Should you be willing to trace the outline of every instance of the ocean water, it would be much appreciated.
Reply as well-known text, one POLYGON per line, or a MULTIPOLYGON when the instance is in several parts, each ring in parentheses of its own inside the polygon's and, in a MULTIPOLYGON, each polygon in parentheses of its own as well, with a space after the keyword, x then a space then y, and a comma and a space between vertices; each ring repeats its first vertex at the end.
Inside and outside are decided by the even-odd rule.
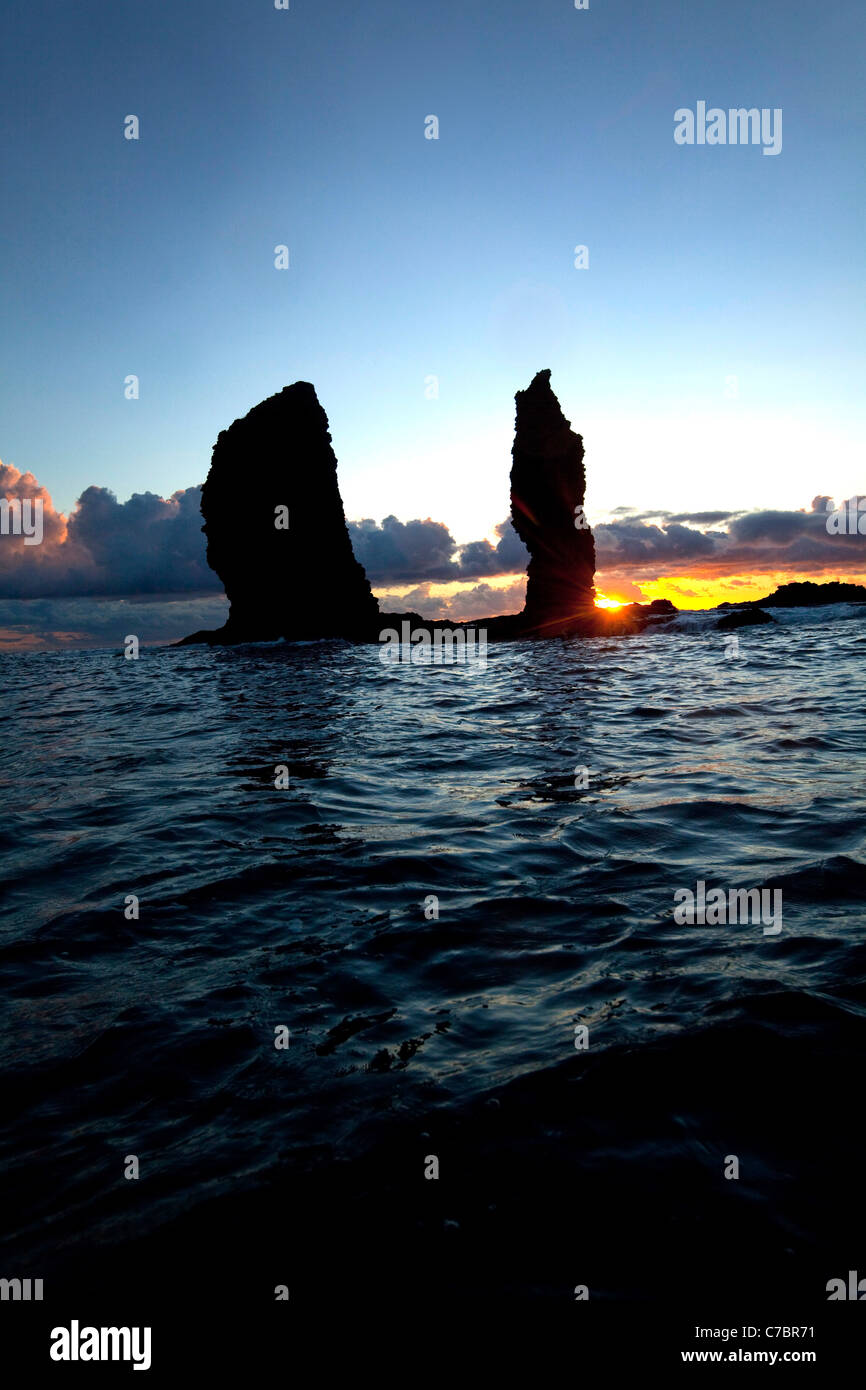
POLYGON ((778 613, 778 626, 741 630, 737 658, 705 614, 642 637, 501 644, 479 665, 382 665, 376 649, 337 644, 143 650, 137 662, 110 651, 20 655, 2 660, 4 746, 0 937, 3 990, 2 1272, 46 1277, 66 1318, 80 1288, 97 1302, 118 1288, 173 1296, 227 1284, 254 1303, 285 1283, 293 1310, 435 1298, 446 1306, 570 1304, 581 1284, 598 1303, 658 1302, 671 1311, 684 1296, 821 1310, 828 1279, 866 1268, 862 1205, 866 799, 863 751, 866 612, 842 608, 778 613), (782 932, 766 936, 760 923, 678 925, 673 895, 697 885, 782 890, 782 932), (129 1155, 139 1158, 140 1178, 124 1178, 129 1155))

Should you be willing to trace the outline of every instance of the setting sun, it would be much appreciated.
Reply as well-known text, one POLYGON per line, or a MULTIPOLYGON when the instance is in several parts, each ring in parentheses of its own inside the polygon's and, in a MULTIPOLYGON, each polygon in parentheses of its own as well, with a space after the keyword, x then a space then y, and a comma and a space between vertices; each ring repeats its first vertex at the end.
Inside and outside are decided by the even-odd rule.
POLYGON ((617 609, 623 606, 622 601, 607 597, 607 596, 597 593, 595 600, 595 606, 604 609, 617 609))

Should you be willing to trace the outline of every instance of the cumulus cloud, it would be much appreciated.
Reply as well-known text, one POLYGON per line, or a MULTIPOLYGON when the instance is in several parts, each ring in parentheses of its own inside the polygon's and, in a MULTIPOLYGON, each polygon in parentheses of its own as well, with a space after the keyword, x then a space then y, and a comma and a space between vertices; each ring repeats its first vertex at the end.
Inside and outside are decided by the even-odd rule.
POLYGON ((524 606, 526 579, 522 578, 507 586, 497 587, 484 583, 460 589, 449 595, 433 594, 431 585, 426 583, 400 594, 376 589, 381 612, 412 611, 427 619, 467 621, 482 617, 490 617, 517 612, 524 606))
POLYGON ((714 553, 717 539, 724 539, 723 533, 709 534, 674 522, 663 526, 634 521, 623 521, 593 527, 598 565, 651 564, 655 568, 683 561, 693 561, 704 558, 714 553))
POLYGON ((494 531, 499 538, 495 547, 486 539, 465 545, 460 549, 459 562, 460 578, 470 579, 524 572, 529 561, 529 552, 517 534, 509 518, 497 525, 494 531))
POLYGON ((444 582, 453 576, 456 543, 445 525, 430 519, 401 522, 391 514, 379 524, 370 519, 347 523, 355 556, 364 568, 371 583, 416 583, 421 581, 444 582))
POLYGON ((695 525, 720 524, 742 513, 728 510, 696 512, 673 512, 664 509, 640 510, 624 506, 613 509, 610 515, 635 522, 650 521, 658 523, 675 522, 686 523, 695 525))
MULTIPOLYGON (((85 489, 68 518, 55 509, 49 493, 30 472, 23 474, 10 465, 0 464, 0 495, 12 500, 41 499, 43 511, 43 541, 37 545, 26 545, 24 535, 0 535, 0 599, 22 599, 220 593, 220 581, 207 565, 200 507, 201 487, 178 491, 166 500, 150 492, 138 493, 121 504, 108 488, 92 486, 85 489)), ((354 550, 373 584, 425 584, 475 580, 525 571, 528 554, 508 519, 496 527, 496 545, 484 539, 459 547, 445 524, 431 519, 403 522, 391 515, 379 523, 369 519, 348 523, 354 550)))
POLYGON ((0 497, 41 499, 43 510, 43 541, 37 545, 25 545, 23 536, 0 535, 0 598, 66 597, 220 592, 222 585, 205 560, 205 539, 201 532, 200 487, 178 491, 167 500, 150 493, 136 494, 122 504, 109 489, 92 486, 85 490, 68 519, 56 511, 50 496, 31 473, 22 474, 10 465, 0 464, 0 497))
POLYGON ((46 554, 45 547, 49 549, 61 545, 66 539, 66 519, 56 511, 49 493, 37 480, 31 472, 21 473, 15 466, 0 463, 0 495, 10 503, 20 505, 29 498, 31 504, 41 503, 42 516, 42 543, 29 545, 24 534, 15 534, 10 520, 8 534, 0 534, 0 585, 6 573, 10 573, 30 560, 36 562, 39 553, 46 554))
POLYGON ((442 616, 462 620, 471 620, 486 616, 491 617, 518 612, 522 609, 525 601, 526 580, 524 576, 507 587, 496 587, 483 583, 459 591, 449 598, 446 610, 442 616))
MULTIPOLYGON (((198 486, 179 491, 166 500, 147 491, 121 503, 106 487, 87 487, 67 519, 54 508, 50 495, 33 475, 0 463, 0 496, 11 500, 40 499, 43 507, 43 541, 26 546, 24 536, 0 535, 0 601, 210 595, 221 594, 221 582, 207 565, 198 486)), ((594 527, 600 590, 640 600, 640 585, 668 575, 710 579, 746 574, 851 575, 866 573, 866 534, 828 534, 826 522, 832 499, 820 492, 807 510, 652 512, 619 506, 608 521, 594 527)), ((518 611, 524 602, 524 578, 502 589, 485 581, 524 575, 529 555, 508 519, 496 526, 496 544, 484 539, 458 545, 446 524, 429 518, 403 522, 392 515, 379 522, 369 519, 348 523, 355 554, 379 594, 383 609, 413 609, 428 617, 466 618, 518 611), (431 593, 431 586, 457 583, 466 586, 445 597, 431 593), (414 586, 411 594, 392 594, 389 589, 414 586)), ((51 614, 24 606, 16 619, 7 612, 8 640, 31 642, 39 631, 49 631, 51 614)), ((52 610, 59 632, 117 636, 109 615, 104 629, 92 609, 78 615, 52 610)), ((198 626, 218 626, 220 619, 187 622, 175 607, 146 640, 171 640, 198 626)))
MULTIPOLYGON (((653 580, 662 574, 689 572, 708 578, 747 572, 862 572, 866 567, 866 535, 827 532, 827 519, 833 500, 822 494, 814 498, 810 510, 771 510, 729 513, 725 530, 701 530, 674 520, 673 514, 660 524, 631 516, 594 528, 599 569, 628 575, 633 579, 653 580)), ((706 512, 707 519, 718 514, 706 512)))
POLYGON ((459 548, 445 524, 430 519, 402 522, 390 515, 379 524, 369 519, 348 523, 354 552, 372 584, 439 583, 496 576, 525 570, 529 557, 527 551, 508 518, 495 528, 499 540, 495 546, 485 539, 468 543, 459 548))

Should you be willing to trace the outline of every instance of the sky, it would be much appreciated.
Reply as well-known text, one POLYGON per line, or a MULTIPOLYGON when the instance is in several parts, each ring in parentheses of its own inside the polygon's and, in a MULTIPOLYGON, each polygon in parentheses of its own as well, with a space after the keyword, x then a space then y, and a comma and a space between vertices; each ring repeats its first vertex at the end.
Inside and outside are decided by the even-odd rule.
MULTIPOLYGON (((635 3, 503 0, 495 6, 294 0, 286 11, 265 0, 81 1, 72 7, 10 1, 0 22, 0 172, 4 194, 0 368, 0 458, 69 519, 90 488, 108 489, 120 504, 146 493, 188 514, 187 492, 204 481, 217 432, 295 379, 312 381, 329 416, 346 513, 351 522, 428 520, 446 528, 456 547, 485 538, 495 546, 506 515, 515 394, 543 367, 586 448, 587 514, 594 527, 619 524, 626 508, 662 530, 674 515, 810 512, 814 497, 848 498, 864 491, 863 63, 866 32, 860 0, 817 6, 804 0, 660 0, 635 3), (698 105, 782 109, 782 151, 768 157, 760 145, 677 145, 674 112, 698 105), (139 139, 124 139, 126 116, 138 116, 139 139), (288 247, 288 269, 275 268, 275 247, 288 247), (138 377, 138 399, 125 398, 128 376, 138 377)), ((689 574, 616 566, 613 545, 604 590, 623 598, 679 596, 682 604, 718 600, 724 587, 696 558, 689 574)), ((15 627, 14 603, 50 601, 101 597, 72 564, 53 595, 0 581, 1 622, 15 627)), ((460 584, 424 590, 423 567, 405 584, 382 577, 376 592, 454 595, 460 584)), ((848 547, 835 578, 866 574, 866 559, 848 547)), ((760 576, 797 574, 783 554, 761 558, 760 576)), ((519 598, 519 575, 505 573, 484 582, 519 598)), ((754 570, 727 571, 727 579, 752 580, 747 596, 767 591, 754 570)), ((19 548, 0 573, 43 563, 19 548)), ((199 558, 186 556, 178 584, 187 596, 199 558)), ((207 575, 195 593, 219 605, 207 575)))

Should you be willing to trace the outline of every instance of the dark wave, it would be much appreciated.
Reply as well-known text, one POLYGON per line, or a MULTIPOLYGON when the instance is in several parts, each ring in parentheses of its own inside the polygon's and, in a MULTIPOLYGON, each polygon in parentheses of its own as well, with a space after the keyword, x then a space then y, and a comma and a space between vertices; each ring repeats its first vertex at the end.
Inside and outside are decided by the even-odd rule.
POLYGON ((866 799, 861 748, 864 676, 848 623, 827 621, 819 628, 788 623, 740 636, 741 660, 726 660, 723 635, 673 631, 641 638, 494 646, 486 667, 383 667, 375 651, 322 642, 313 646, 144 651, 137 664, 94 652, 4 661, 8 750, 2 781, 0 952, 5 1022, 1 1076, 5 1261, 79 1280, 84 1250, 94 1287, 130 1269, 186 1272, 203 1259, 292 1266, 291 1281, 311 1299, 328 1287, 327 1242, 349 1243, 392 1297, 409 1278, 464 1299, 564 1299, 583 1281, 603 1300, 658 1299, 678 1268, 697 1270, 704 1290, 775 1288, 820 1303, 827 1279, 866 1262, 859 1190, 863 1143, 849 1132, 863 1058, 866 799), (766 938, 759 924, 679 926, 673 916, 675 889, 708 885, 783 891, 784 931, 766 938), (124 1155, 140 1155, 142 1180, 123 1181, 124 1155), (740 1155, 738 1183, 721 1175, 727 1154, 740 1155), (440 1182, 422 1177, 429 1153, 441 1158, 440 1182), (590 1028, 589 1050, 574 1051, 575 1024, 590 1028), (273 1048, 278 1024, 292 1029, 288 1051, 273 1048), (290 789, 274 788, 276 766, 289 766, 290 789), (126 895, 140 898, 139 920, 124 917, 126 895))

